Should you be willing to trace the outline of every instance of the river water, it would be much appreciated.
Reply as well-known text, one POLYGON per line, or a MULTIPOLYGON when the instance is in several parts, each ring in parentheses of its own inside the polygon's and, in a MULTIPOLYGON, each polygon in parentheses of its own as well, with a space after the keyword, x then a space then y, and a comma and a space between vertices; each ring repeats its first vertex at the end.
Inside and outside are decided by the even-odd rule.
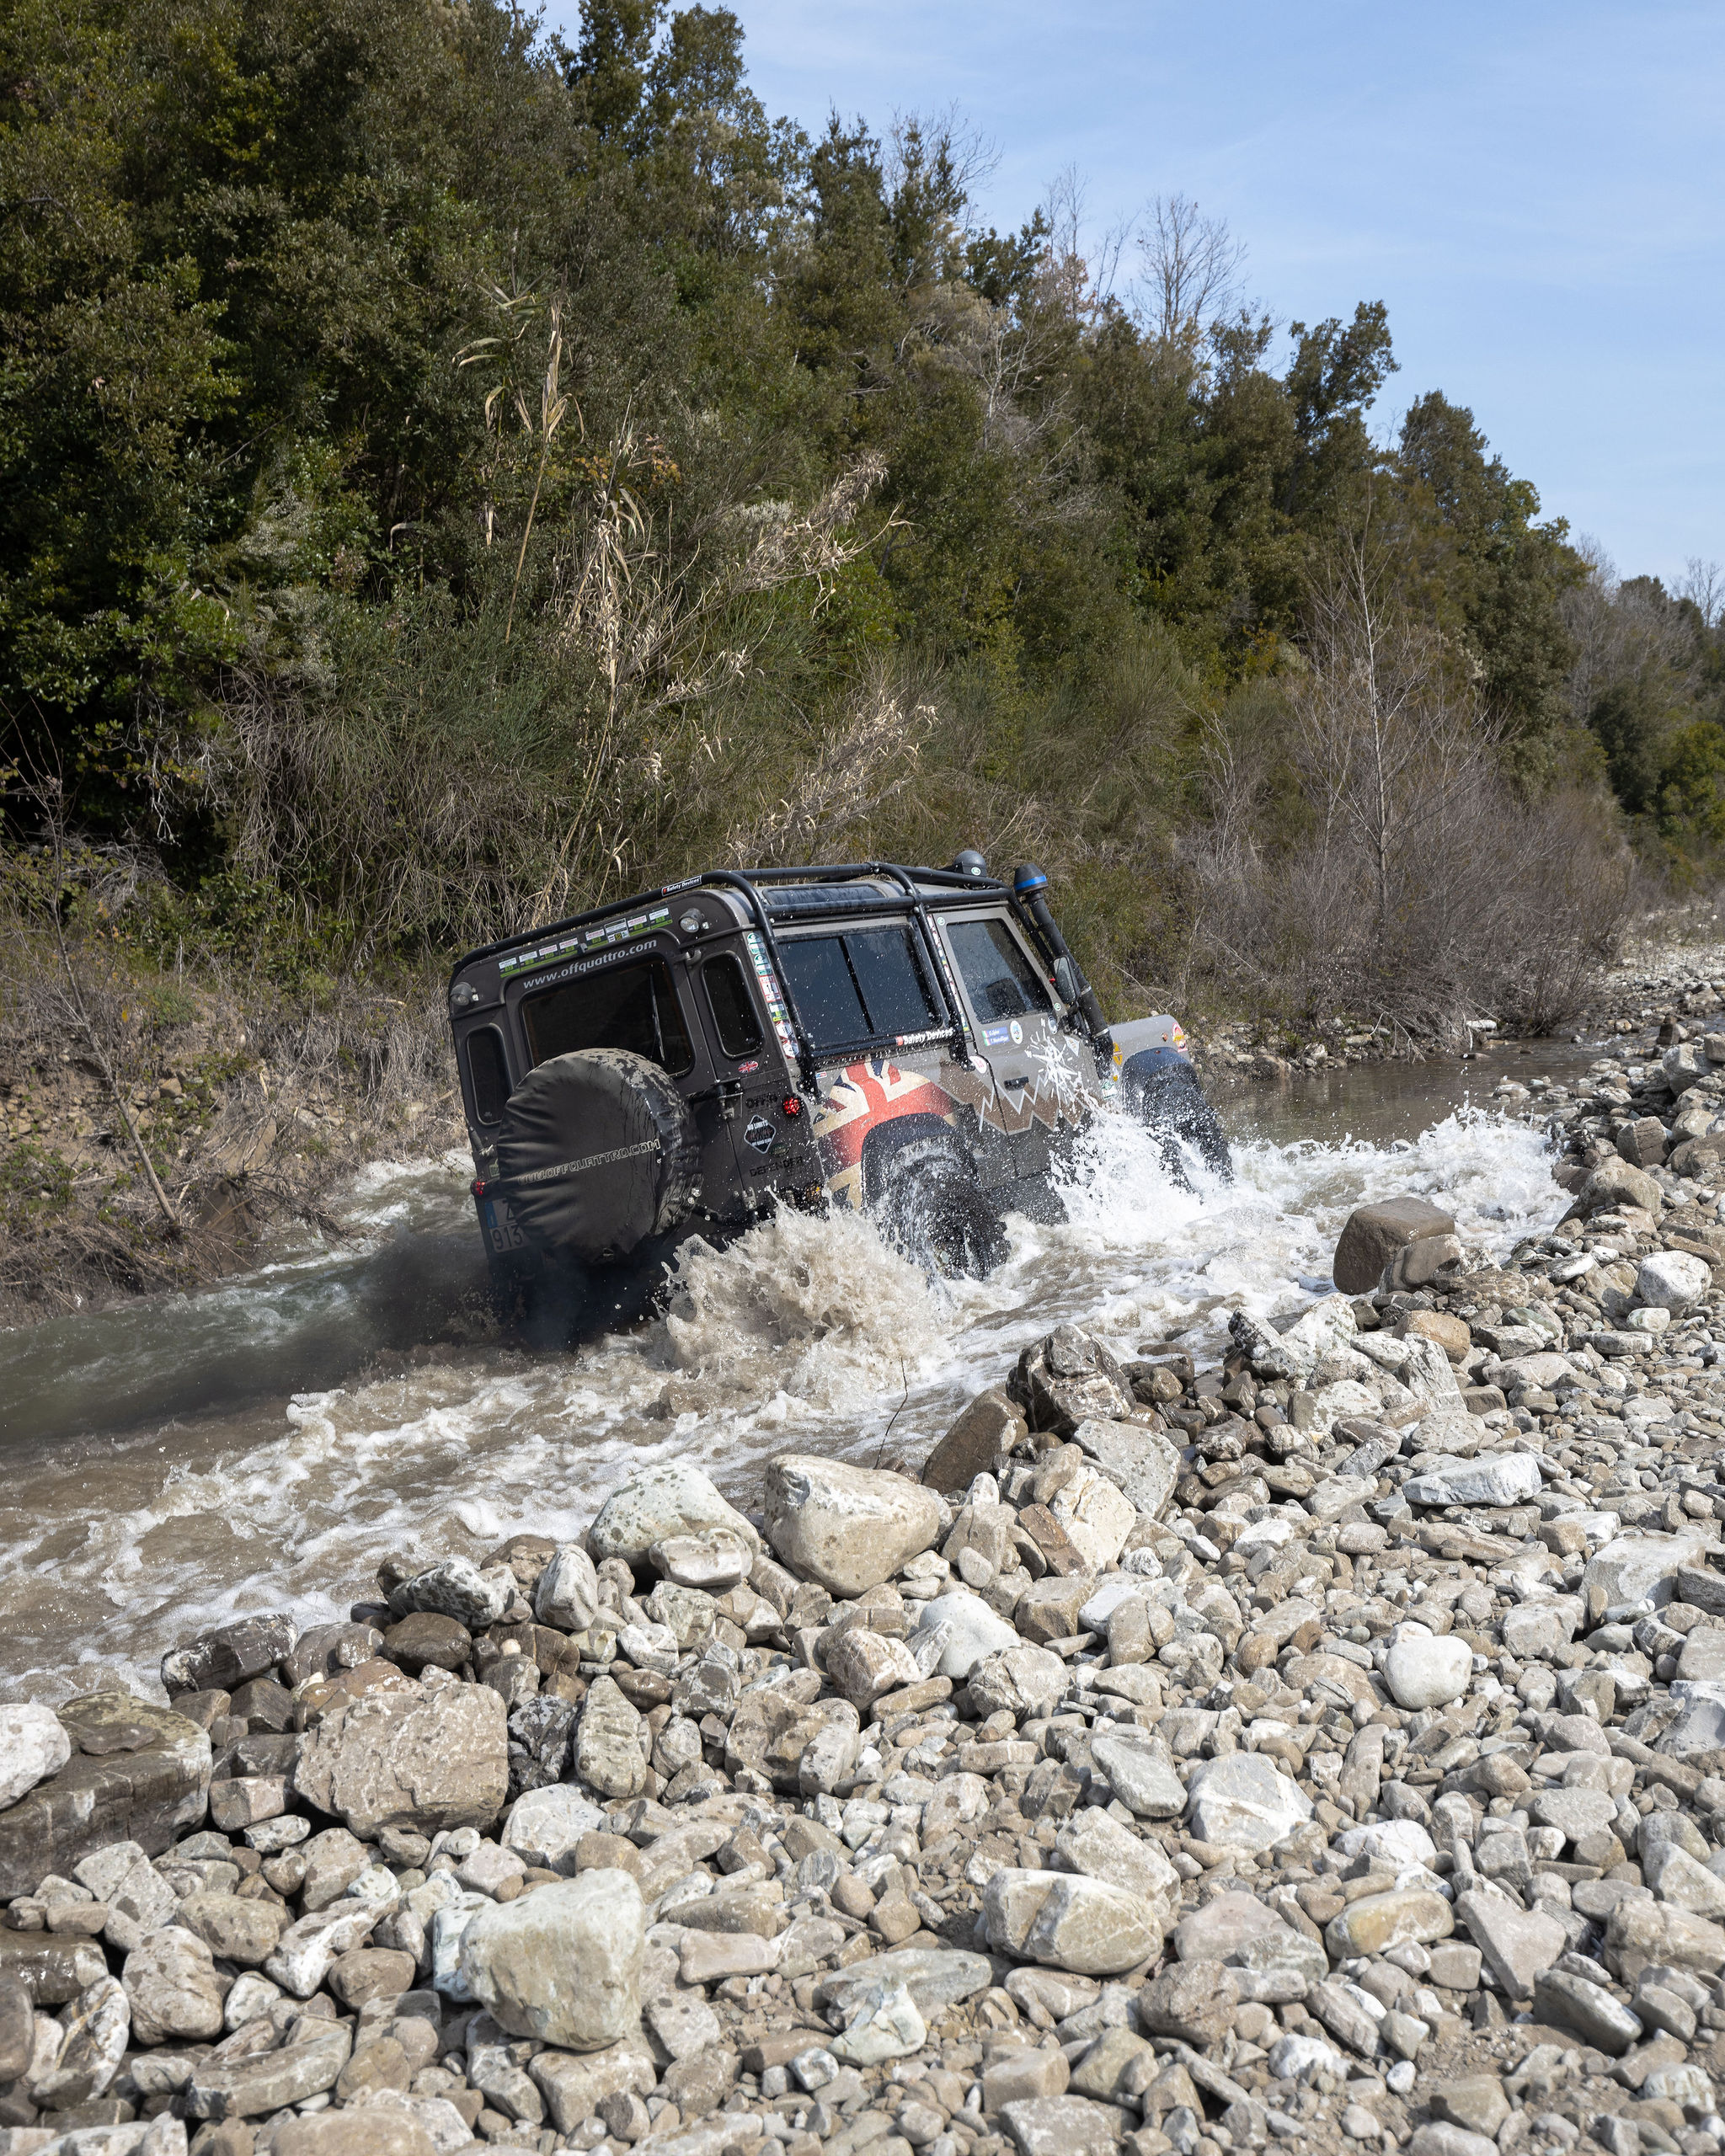
MULTIPOLYGON (((1495 1064, 1377 1065, 1220 1096, 1236 1162, 1234 1182, 1178 1188, 1141 1130, 1103 1118, 1055 1228, 1011 1221, 1011 1257, 988 1281, 928 1282, 853 1216, 782 1215, 719 1252, 694 1248, 664 1310, 619 1321, 574 1348, 537 1353, 497 1336, 480 1313, 483 1278, 464 1153, 373 1164, 350 1193, 348 1247, 287 1241, 260 1270, 199 1295, 160 1298, 8 1336, 0 1358, 0 1697, 59 1698, 80 1687, 79 1662, 117 1665, 147 1689, 163 1649, 228 1616, 275 1607, 322 1623, 374 1593, 377 1563, 393 1549, 473 1555, 520 1529, 573 1536, 634 1465, 670 1455, 698 1460, 740 1505, 758 1504, 763 1459, 791 1448, 918 1462, 977 1389, 1003 1378, 1019 1348, 1065 1319, 1082 1321, 1124 1352, 1177 1336, 1203 1360, 1219 1353, 1232 1307, 1284 1319, 1323 1291, 1338 1230, 1357 1203, 1408 1192, 1451 1210, 1469 1246, 1498 1254, 1564 1207, 1536 1132, 1480 1104, 1503 1065, 1495 1064)), ((1509 1067, 1558 1076, 1585 1065, 1591 1051, 1554 1045, 1509 1067)))

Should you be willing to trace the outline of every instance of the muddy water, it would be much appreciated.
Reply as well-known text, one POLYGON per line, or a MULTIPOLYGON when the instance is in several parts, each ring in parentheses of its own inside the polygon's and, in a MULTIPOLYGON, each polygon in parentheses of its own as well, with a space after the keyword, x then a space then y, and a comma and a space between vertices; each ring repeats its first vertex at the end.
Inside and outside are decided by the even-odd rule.
MULTIPOLYGON (((225 1616, 276 1606, 323 1622, 369 1592, 378 1559, 398 1546, 474 1554, 517 1528, 574 1534, 633 1465, 673 1455, 699 1460, 742 1505, 758 1503, 762 1459, 788 1446, 917 1461, 976 1388, 1000 1379, 1019 1347, 1065 1318, 1081 1319, 1123 1350, 1178 1335, 1203 1358, 1218 1352, 1232 1306, 1284 1319, 1322 1291, 1340 1224, 1358 1203, 1411 1192, 1453 1211, 1469 1244, 1500 1251, 1562 1206, 1535 1133, 1477 1104, 1505 1067, 1503 1057, 1456 1067, 1380 1066, 1222 1097, 1237 1166, 1234 1182, 1176 1187, 1140 1131, 1105 1118, 1066 1196, 1065 1225, 1011 1223, 1011 1258, 988 1282, 931 1283, 881 1244, 864 1221, 787 1214, 717 1254, 697 1246, 683 1261, 667 1308, 553 1353, 498 1340, 478 1315, 479 1271, 463 1155, 374 1165, 351 1194, 351 1247, 284 1246, 270 1267, 215 1292, 51 1324, 0 1342, 0 1696, 61 1697, 83 1660, 122 1663, 150 1684, 163 1648, 225 1616)), ((1509 1067, 1562 1076, 1584 1052, 1557 1049, 1509 1067)))

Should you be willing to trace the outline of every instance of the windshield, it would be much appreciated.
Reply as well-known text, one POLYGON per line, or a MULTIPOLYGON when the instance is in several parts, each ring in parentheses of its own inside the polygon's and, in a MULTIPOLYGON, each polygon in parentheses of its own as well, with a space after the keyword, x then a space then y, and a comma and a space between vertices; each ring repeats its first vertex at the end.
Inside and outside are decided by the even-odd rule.
POLYGON ((951 948, 975 1011, 984 1020, 1009 1019, 1051 1009, 1048 990, 1004 921, 996 919, 948 921, 945 924, 951 948))
POLYGON ((782 967, 804 1023, 817 1049, 929 1031, 939 1023, 933 997, 909 928, 890 926, 787 940, 779 945, 782 967))
POLYGON ((664 959, 654 956, 608 968, 525 999, 521 1012, 534 1064, 561 1054, 589 1049, 606 1048, 629 1050, 661 1065, 670 1075, 681 1075, 693 1065, 693 1049, 670 972, 664 959))

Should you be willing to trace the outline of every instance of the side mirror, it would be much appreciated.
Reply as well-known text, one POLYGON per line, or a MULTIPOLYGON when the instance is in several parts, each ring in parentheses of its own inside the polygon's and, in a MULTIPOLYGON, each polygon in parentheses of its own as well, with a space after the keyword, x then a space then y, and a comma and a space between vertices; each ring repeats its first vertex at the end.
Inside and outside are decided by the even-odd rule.
POLYGON ((1054 979, 1056 989, 1063 1001, 1070 1005, 1076 1002, 1081 991, 1076 968, 1070 956, 1063 955, 1055 961, 1054 968, 1054 979))

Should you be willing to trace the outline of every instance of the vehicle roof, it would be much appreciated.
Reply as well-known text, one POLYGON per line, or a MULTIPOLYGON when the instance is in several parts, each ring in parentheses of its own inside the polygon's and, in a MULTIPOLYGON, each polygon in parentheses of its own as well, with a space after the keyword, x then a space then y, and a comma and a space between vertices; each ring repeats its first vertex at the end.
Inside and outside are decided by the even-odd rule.
POLYGON ((452 977, 471 963, 706 889, 718 895, 730 895, 745 926, 756 901, 775 926, 866 911, 909 910, 919 904, 995 905, 1012 897, 1009 885, 997 879, 948 870, 878 862, 828 867, 815 866, 715 871, 668 883, 554 922, 544 923, 467 952, 452 969, 452 977))

